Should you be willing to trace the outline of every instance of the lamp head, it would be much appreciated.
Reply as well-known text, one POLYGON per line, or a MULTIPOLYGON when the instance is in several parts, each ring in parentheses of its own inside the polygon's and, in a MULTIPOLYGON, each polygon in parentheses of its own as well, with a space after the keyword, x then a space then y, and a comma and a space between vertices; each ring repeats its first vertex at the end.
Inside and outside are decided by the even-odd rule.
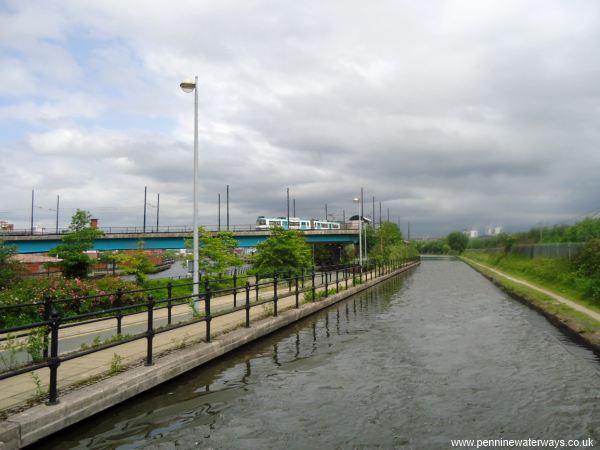
POLYGON ((181 89, 185 92, 188 93, 192 92, 196 87, 196 85, 194 81, 190 79, 183 80, 180 84, 181 89))
POLYGON ((354 198, 353 201, 355 202, 359 202, 359 198, 354 198))

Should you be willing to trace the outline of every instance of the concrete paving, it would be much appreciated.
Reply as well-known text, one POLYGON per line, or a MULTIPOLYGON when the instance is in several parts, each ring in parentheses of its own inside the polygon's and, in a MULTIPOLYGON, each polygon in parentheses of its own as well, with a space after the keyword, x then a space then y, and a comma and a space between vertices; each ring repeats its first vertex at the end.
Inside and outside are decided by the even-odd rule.
MULTIPOLYGON (((146 337, 61 363, 58 372, 58 388, 62 389, 86 383, 92 378, 108 374, 114 361, 119 357, 123 366, 138 364, 146 357, 147 342, 146 337)), ((33 372, 20 375, 0 381, 0 412, 26 403, 37 396, 40 389, 47 392, 50 369, 44 368, 33 372)), ((109 337, 116 334, 116 319, 86 324, 59 330, 59 352, 62 356, 80 348, 81 344, 91 342, 96 336, 109 337)), ((191 343, 204 340, 206 333, 206 323, 199 322, 157 334, 153 340, 153 354, 158 355, 172 349, 182 348, 191 343)), ((245 325, 245 310, 213 318, 211 325, 211 336, 216 336, 245 325)), ((147 312, 127 316, 123 318, 122 335, 133 335, 145 332, 147 328, 147 312)), ((251 323, 273 314, 273 303, 256 305, 256 293, 251 291, 251 323)), ((293 308, 295 304, 294 288, 291 293, 283 283, 278 290, 279 301, 277 309, 281 312, 293 308)), ((172 324, 192 319, 192 309, 189 303, 172 307, 172 324)), ((233 308, 233 295, 212 298, 211 303, 211 315, 233 308)), ((167 323, 167 309, 155 310, 153 324, 155 330, 167 323)), ((273 289, 265 287, 259 291, 259 301, 273 298, 273 289)), ((238 294, 237 306, 245 304, 245 293, 238 294)), ((319 291, 325 290, 318 277, 314 290, 319 291)), ((377 277, 372 271, 362 275, 370 280, 377 277)), ((344 290, 345 282, 340 273, 339 291, 344 290)), ((335 271, 334 283, 328 282, 328 289, 335 288, 335 271)), ((310 292, 310 282, 305 282, 305 290, 310 292)), ((303 302, 304 295, 300 292, 299 301, 303 302)), ((352 284, 351 276, 348 285, 352 284)), ((201 304, 202 312, 205 306, 201 304)))

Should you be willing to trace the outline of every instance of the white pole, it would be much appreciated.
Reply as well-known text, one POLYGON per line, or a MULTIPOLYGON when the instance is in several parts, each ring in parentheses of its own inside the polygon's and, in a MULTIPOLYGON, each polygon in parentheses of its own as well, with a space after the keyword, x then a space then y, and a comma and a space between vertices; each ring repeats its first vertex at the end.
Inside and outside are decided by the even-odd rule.
POLYGON ((199 257, 198 253, 199 249, 198 222, 198 77, 195 75, 195 86, 194 91, 195 95, 194 116, 194 168, 193 195, 193 298, 195 309, 197 310, 199 306, 199 257))

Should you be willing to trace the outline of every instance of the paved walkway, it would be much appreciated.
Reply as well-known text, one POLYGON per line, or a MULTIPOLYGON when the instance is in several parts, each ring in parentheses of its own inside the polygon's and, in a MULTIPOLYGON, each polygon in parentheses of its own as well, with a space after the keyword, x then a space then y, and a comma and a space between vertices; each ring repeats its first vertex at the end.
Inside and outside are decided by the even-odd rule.
MULTIPOLYGON (((62 362, 58 370, 58 388, 62 389, 88 382, 91 378, 107 374, 110 370, 116 354, 121 358, 123 366, 140 363, 146 356, 147 344, 146 337, 138 340, 100 351, 71 360, 62 362)), ((40 388, 46 391, 49 380, 49 369, 43 368, 33 373, 27 373, 0 381, 0 411, 22 404, 35 397, 40 388)), ((206 322, 199 322, 154 335, 153 350, 155 358, 162 352, 183 347, 193 342, 204 340, 206 333, 206 322)), ((113 320, 92 323, 61 330, 59 337, 60 353, 64 355, 71 339, 76 344, 83 335, 90 339, 103 333, 116 334, 116 320, 113 320)), ((244 325, 245 321, 245 310, 213 318, 211 325, 211 335, 214 339, 219 335, 244 325)), ((147 322, 147 313, 138 313, 123 318, 123 334, 138 334, 146 330, 147 322)), ((295 307, 295 290, 289 292, 287 287, 283 282, 278 289, 278 312, 295 307)), ((273 303, 256 305, 255 291, 252 291, 251 301, 254 306, 250 310, 251 323, 259 319, 273 314, 273 303)), ((211 314, 233 308, 233 295, 213 298, 211 302, 211 314)), ((191 308, 189 304, 173 306, 173 324, 191 319, 191 308)), ((166 324, 167 309, 161 309, 154 312, 154 329, 166 324)), ((260 291, 259 301, 272 297, 274 291, 266 289, 260 291)), ((238 294, 238 306, 245 304, 245 294, 238 294)), ((345 286, 345 281, 340 277, 339 287, 341 292, 345 286)), ((316 291, 324 291, 324 286, 316 283, 316 291)), ((329 289, 335 289, 335 276, 333 282, 328 283, 329 289)), ((299 303, 303 304, 304 294, 300 292, 299 303)), ((375 275, 370 271, 367 275, 369 281, 375 275)), ((306 291, 310 291, 310 282, 305 284, 306 291)), ((350 276, 348 287, 352 284, 350 276)))
POLYGON ((511 281, 535 290, 552 298, 559 302, 587 315, 595 320, 600 321, 600 313, 592 310, 582 305, 557 294, 554 292, 538 286, 531 283, 507 274, 484 264, 479 263, 467 258, 464 258, 471 263, 491 271, 511 281))

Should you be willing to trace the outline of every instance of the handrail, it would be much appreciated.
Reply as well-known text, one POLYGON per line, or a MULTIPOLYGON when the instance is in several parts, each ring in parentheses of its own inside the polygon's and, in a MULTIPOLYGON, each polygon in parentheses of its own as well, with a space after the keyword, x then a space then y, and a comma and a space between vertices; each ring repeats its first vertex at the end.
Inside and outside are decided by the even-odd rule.
MULTIPOLYGON (((153 365, 153 339, 155 335, 200 322, 206 322, 206 343, 211 341, 211 319, 243 310, 246 311, 245 327, 250 327, 250 311, 252 307, 273 303, 273 316, 278 316, 278 300, 295 295, 295 308, 299 307, 299 293, 309 294, 308 299, 314 303, 317 299, 317 295, 326 297, 330 295, 330 287, 338 293, 342 282, 348 289, 348 281, 352 280, 353 284, 371 279, 390 273, 418 257, 379 263, 370 261, 362 266, 355 264, 328 266, 328 270, 320 272, 322 279, 317 285, 315 270, 307 271, 282 279, 275 273, 270 281, 262 281, 258 276, 254 285, 247 280, 244 285, 212 291, 209 281, 205 283, 205 291, 195 298, 191 295, 172 297, 170 288, 168 298, 155 300, 152 294, 148 294, 145 301, 71 316, 64 316, 52 309, 46 320, 17 326, 0 329, 0 335, 43 327, 47 330, 44 337, 44 351, 43 360, 0 373, 0 380, 9 378, 46 367, 50 369, 49 405, 57 403, 58 393, 58 368, 62 362, 72 360, 93 353, 141 339, 146 338, 147 344, 146 365, 153 365), (134 314, 140 314, 140 310, 145 311, 147 316, 147 326, 145 331, 94 347, 64 354, 59 354, 59 330, 102 320, 117 319, 117 336, 122 336, 121 321, 124 316, 123 311, 135 310, 134 314), (190 319, 172 324, 171 307, 189 302, 204 302, 204 316, 195 316, 190 319), (211 313, 211 302, 216 292, 228 292, 234 294, 234 302, 231 308, 211 313), (166 304, 163 308, 168 308, 168 318, 167 325, 154 329, 154 312, 158 309, 157 304, 166 304), (267 298, 259 298, 259 290, 267 286, 273 286, 272 296, 267 298), (282 283, 287 283, 289 290, 280 295, 278 288, 283 287, 282 283), (244 296, 244 303, 237 304, 237 294, 244 296), (251 302, 251 291, 256 291, 255 301, 251 302)), ((134 292, 154 292, 155 288, 144 290, 137 290, 134 292)), ((48 297, 43 304, 48 305, 48 297)))
MULTIPOLYGON (((169 225, 165 226, 145 226, 147 227, 140 226, 98 227, 97 229, 107 234, 154 234, 159 233, 163 234, 174 233, 192 233, 194 227, 186 225, 169 225)), ((68 228, 47 228, 38 228, 14 229, 10 230, 6 229, 0 230, 0 236, 55 236, 59 237, 72 231, 68 228)), ((257 228, 256 224, 244 224, 230 225, 229 227, 209 224, 210 225, 203 225, 204 229, 211 232, 226 231, 266 231, 262 228, 257 228)), ((340 223, 340 229, 314 229, 317 231, 327 231, 334 232, 342 230, 357 230, 357 226, 353 223, 340 223)), ((300 230, 298 231, 315 231, 314 230, 300 230)))

